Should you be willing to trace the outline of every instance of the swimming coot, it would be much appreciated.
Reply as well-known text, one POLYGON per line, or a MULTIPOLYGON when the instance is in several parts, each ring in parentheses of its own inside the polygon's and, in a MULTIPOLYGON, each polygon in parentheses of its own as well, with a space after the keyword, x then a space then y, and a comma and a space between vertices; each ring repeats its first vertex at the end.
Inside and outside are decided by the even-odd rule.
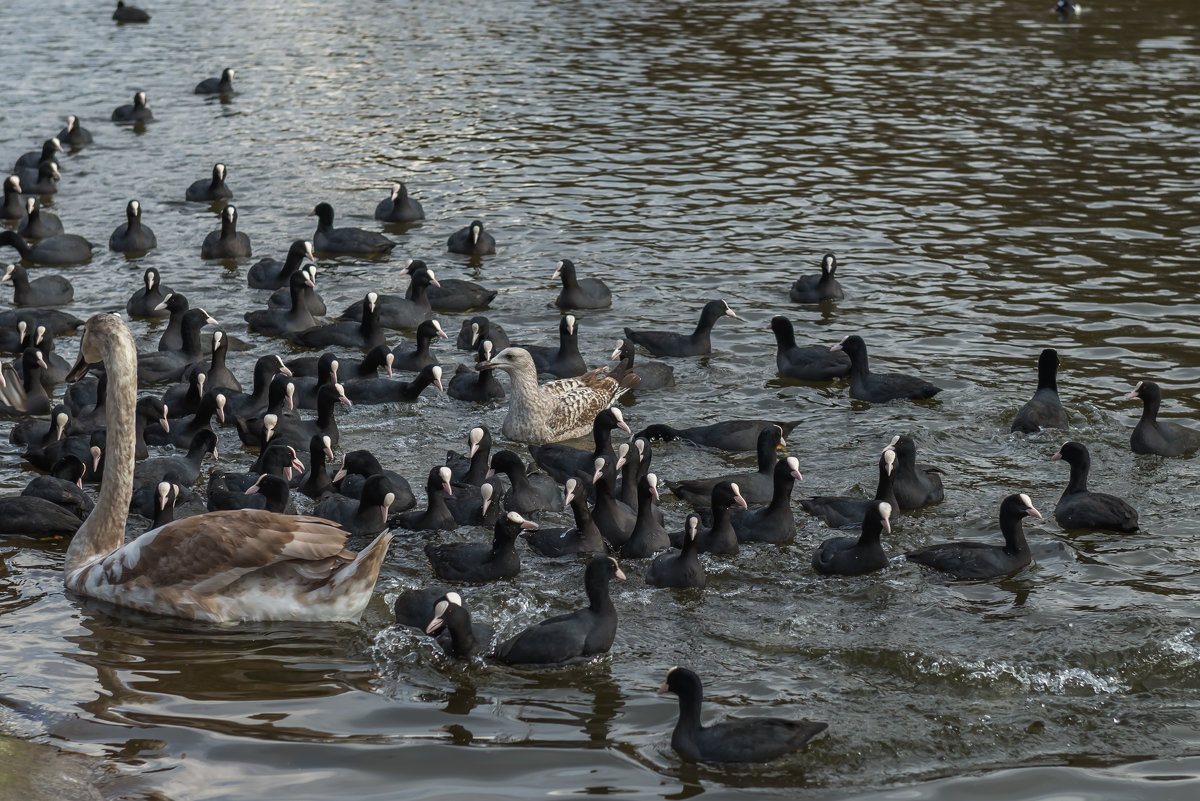
POLYGON ((617 614, 609 593, 610 580, 614 577, 621 580, 626 578, 615 559, 605 556, 596 556, 588 563, 583 580, 590 605, 575 612, 553 616, 531 626, 498 646, 493 655, 499 661, 511 664, 546 665, 565 663, 574 660, 584 659, 607 652, 615 639, 618 621, 617 614))
POLYGON ((1030 515, 1041 519, 1042 515, 1034 508, 1028 494, 1021 493, 1008 496, 1002 502, 1000 508, 1000 526, 1005 542, 1003 546, 977 542, 957 542, 936 544, 904 554, 907 559, 947 574, 956 579, 984 579, 997 578, 1017 571, 1030 563, 1032 557, 1024 535, 1022 523, 1023 518, 1030 515))
POLYGON ((143 225, 141 218, 141 204, 136 200, 130 200, 127 205, 126 213, 127 221, 115 229, 111 235, 108 244, 110 249, 117 252, 134 253, 139 253, 151 250, 157 246, 156 238, 152 230, 147 226, 143 225))
POLYGON ((844 291, 834 276, 837 266, 837 259, 833 253, 827 253, 822 257, 819 275, 802 276, 795 281, 790 291, 790 297, 793 302, 803 304, 814 304, 832 300, 840 300, 844 298, 844 291))
POLYGON ((1130 441, 1132 452, 1139 454, 1154 454, 1171 457, 1193 455, 1200 447, 1200 431, 1170 421, 1159 421, 1157 417, 1161 404, 1161 390, 1155 382, 1141 382, 1125 397, 1129 401, 1139 397, 1143 403, 1143 412, 1131 435, 1130 441))
POLYGON ((931 398, 940 392, 940 388, 918 377, 894 373, 874 373, 870 371, 866 345, 862 338, 851 334, 832 347, 833 351, 844 350, 850 359, 850 397, 877 404, 899 399, 923 400, 931 398))
POLYGON ((1065 460, 1070 466, 1069 482, 1054 510, 1054 517, 1064 529, 1099 529, 1124 533, 1132 533, 1138 530, 1138 512, 1122 499, 1109 494, 1090 492, 1087 487, 1091 463, 1089 450, 1079 442, 1067 442, 1052 457, 1053 461, 1065 460))
POLYGON ((1058 394, 1056 378, 1059 362, 1057 350, 1048 348, 1041 352, 1038 363, 1038 382, 1036 391, 1032 397, 1018 412, 1012 422, 1010 430, 1014 432, 1034 433, 1045 428, 1069 428, 1069 424, 1058 394))
POLYGON ((675 693, 679 700, 679 717, 671 736, 671 746, 683 759, 698 762, 737 763, 766 762, 799 750, 810 740, 828 727, 827 723, 769 717, 730 719, 706 727, 701 724, 702 685, 698 675, 685 667, 672 667, 658 693, 675 693))
POLYGON ((892 512, 890 504, 883 502, 876 502, 869 507, 863 522, 859 537, 838 537, 825 540, 819 547, 813 557, 812 564, 815 571, 830 575, 860 575, 880 570, 887 566, 888 560, 882 548, 880 538, 882 533, 891 531, 889 520, 892 512))
POLYGON ((704 355, 711 352, 711 332, 716 322, 724 316, 740 319, 724 300, 714 300, 708 302, 703 309, 698 323, 692 334, 686 334, 664 331, 641 331, 626 327, 624 331, 626 338, 657 356, 685 356, 704 355))

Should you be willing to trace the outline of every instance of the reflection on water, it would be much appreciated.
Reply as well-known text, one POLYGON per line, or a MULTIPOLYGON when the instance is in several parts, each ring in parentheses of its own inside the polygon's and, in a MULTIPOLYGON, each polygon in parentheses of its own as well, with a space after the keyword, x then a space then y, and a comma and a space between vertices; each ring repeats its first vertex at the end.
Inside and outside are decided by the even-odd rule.
MULTIPOLYGON (((899 432, 914 435, 924 460, 946 469, 947 501, 897 519, 889 554, 953 537, 997 541, 999 499, 1026 490, 1048 521, 1027 528, 1035 566, 998 582, 947 583, 897 559, 883 574, 852 580, 813 576, 808 559, 828 530, 803 516, 795 544, 710 560, 704 593, 650 591, 639 563, 613 592, 622 623, 612 653, 595 663, 546 674, 451 662, 423 635, 390 628, 390 600, 429 579, 422 544, 488 533, 398 537, 362 626, 205 627, 151 619, 63 595, 62 543, 6 542, 0 550, 0 624, 11 655, 0 667, 4 728, 107 761, 109 795, 136 798, 377 799, 616 792, 682 798, 746 787, 774 797, 1187 797, 1197 777, 1200 572, 1190 511, 1199 483, 1194 462, 1130 456, 1127 437, 1139 410, 1121 397, 1142 378, 1164 385, 1165 416, 1200 419, 1194 158, 1200 13, 1192 0, 1126 8, 1097 3, 1076 21, 1061 24, 1045 3, 790 2, 582 3, 528 0, 471 6, 253 0, 223 11, 219 26, 187 4, 164 4, 148 26, 115 26, 91 4, 18 1, 0 20, 9 75, 0 153, 13 160, 77 113, 97 143, 62 157, 61 191, 46 200, 70 230, 102 244, 135 196, 161 247, 135 259, 99 249, 88 265, 56 269, 76 283, 75 315, 121 307, 151 265, 251 347, 229 358, 242 377, 259 354, 293 349, 245 330, 240 315, 266 295, 245 290, 244 264, 200 261, 199 245, 222 206, 184 202, 184 189, 222 162, 256 255, 281 257, 293 238, 312 235, 311 207, 328 200, 341 224, 374 227, 370 212, 397 179, 424 203, 428 220, 384 228, 400 244, 389 261, 322 260, 318 287, 333 310, 373 289, 403 291, 402 262, 421 257, 444 278, 468 278, 500 292, 488 312, 518 342, 554 341, 554 264, 565 256, 615 289, 612 309, 577 314, 585 359, 602 365, 624 326, 690 329, 705 298, 724 296, 743 318, 717 327, 712 356, 675 361, 675 390, 637 393, 625 405, 632 426, 756 416, 802 421, 788 443, 806 478, 795 494, 870 493, 879 448, 899 432), (798 755, 757 769, 683 764, 668 747, 677 706, 653 693, 672 664, 688 664, 706 679, 708 714, 807 716, 832 723, 827 735, 798 755), (1050 513, 1067 475, 1050 460, 1065 432, 1010 437, 1007 421, 1034 389, 1037 353, 1056 346, 1072 437, 1090 446, 1094 488, 1134 500, 1145 531, 1128 537, 1060 532, 1050 513), (778 312, 793 318, 801 345, 863 334, 877 368, 918 373, 947 388, 936 404, 871 407, 848 400, 846 387, 779 380, 767 321, 778 312), (792 306, 786 288, 828 251, 837 252, 846 301, 819 307, 792 306), (478 217, 499 240, 495 256, 447 255, 445 236, 478 217), (147 90, 156 120, 138 132, 107 122, 112 108, 147 90), (238 68, 238 93, 218 100, 191 95, 195 81, 227 65, 238 68)), ((497 431, 505 410, 428 397, 410 408, 352 408, 340 419, 344 450, 367 446, 410 478, 421 476, 481 420, 497 431)), ((526 552, 518 581, 463 590, 473 614, 507 636, 534 620, 580 604, 582 562, 551 563, 526 552)), ((653 454, 660 480, 717 474, 752 465, 753 459, 665 442, 653 454)), ((18 449, 0 438, 0 479, 12 488, 28 481, 18 449)), ((254 458, 221 430, 223 470, 254 458)), ((135 337, 151 349, 163 324, 135 322, 135 337)), ((685 508, 665 498, 669 527, 680 523, 685 508)), ((439 344, 439 359, 451 369, 460 355, 439 344)), ((448 332, 466 315, 438 315, 448 332)))

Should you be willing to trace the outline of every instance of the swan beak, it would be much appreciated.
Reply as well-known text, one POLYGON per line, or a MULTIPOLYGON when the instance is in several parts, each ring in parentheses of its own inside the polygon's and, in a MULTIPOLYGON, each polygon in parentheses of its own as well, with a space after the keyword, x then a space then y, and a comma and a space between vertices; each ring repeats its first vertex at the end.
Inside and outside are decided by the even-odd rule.
POLYGON ((65 379, 65 383, 71 383, 77 381, 86 375, 90 366, 81 351, 78 357, 77 361, 68 373, 65 379))

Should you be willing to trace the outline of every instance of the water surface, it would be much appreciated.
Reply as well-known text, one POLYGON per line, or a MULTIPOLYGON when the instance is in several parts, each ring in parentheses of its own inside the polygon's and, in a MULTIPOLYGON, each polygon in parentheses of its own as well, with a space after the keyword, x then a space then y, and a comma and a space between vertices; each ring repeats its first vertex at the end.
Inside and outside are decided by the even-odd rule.
MULTIPOLYGON (((426 638, 389 626, 394 596, 429 579, 419 536, 399 535, 362 625, 205 627, 119 612, 63 594, 61 544, 0 544, 1 727, 19 737, 100 758, 99 780, 111 797, 167 799, 520 798, 567 793, 900 799, 1189 798, 1199 782, 1200 570, 1193 499, 1200 485, 1194 461, 1131 456, 1127 440, 1139 408, 1121 398, 1139 379, 1159 381, 1169 417, 1198 418, 1196 168, 1200 73, 1197 6, 1189 0, 1135 6, 1098 2, 1077 22, 1059 23, 1046 2, 548 2, 245 2, 232 6, 160 3, 149 26, 115 26, 95 3, 13 1, 0 21, 8 80, 0 110, 0 152, 11 161, 79 114, 96 145, 62 158, 64 179, 50 207, 73 231, 103 244, 135 196, 161 246, 140 259, 99 251, 88 266, 63 269, 76 284, 75 315, 121 309, 149 265, 253 348, 230 361, 245 380, 254 356, 290 348, 246 331, 240 314, 265 298, 245 288, 245 266, 200 261, 198 249, 218 210, 182 201, 185 187, 223 162, 256 257, 283 254, 292 238, 312 235, 311 207, 328 200, 344 224, 366 226, 391 180, 404 180, 430 216, 421 225, 388 228, 401 244, 386 263, 323 259, 319 288, 335 310, 373 290, 401 291, 404 260, 421 257, 443 277, 466 277, 501 291, 489 312, 516 340, 550 342, 556 333, 554 263, 566 257, 616 290, 612 310, 579 313, 584 357, 601 365, 625 326, 690 328, 706 298, 723 296, 744 320, 719 323, 712 356, 676 361, 677 388, 628 400, 631 425, 756 416, 803 420, 788 441, 806 476, 796 495, 872 491, 878 450, 899 432, 915 436, 922 459, 946 469, 947 501, 898 522, 889 554, 956 536, 994 540, 1000 499, 1025 490, 1049 520, 1028 527, 1036 565, 1004 581, 950 585, 900 561, 872 577, 830 580, 811 573, 811 551, 830 532, 800 512, 797 542, 708 560, 709 590, 677 593, 646 589, 640 563, 614 592, 622 622, 611 655, 590 665, 541 673, 448 663, 426 638), (653 692, 673 664, 690 664, 706 681, 710 715, 767 713, 829 721, 829 733, 798 756, 750 769, 683 765, 668 747, 676 706, 653 692), (1093 451, 1095 487, 1129 498, 1141 511, 1142 535, 1065 534, 1050 517, 1067 469, 1049 461, 1065 434, 1012 437, 1007 421, 1033 390, 1038 351, 1058 347, 1071 434, 1093 451), (876 369, 916 372, 946 388, 935 402, 871 407, 849 400, 845 384, 801 385, 777 379, 767 321, 780 312, 794 318, 800 342, 830 344, 853 332, 867 339, 876 369), (838 253, 847 300, 829 308, 792 306, 786 289, 827 251, 838 253), (498 254, 475 261, 445 253, 445 236, 478 217, 498 237, 498 254), (107 116, 137 90, 147 91, 156 120, 140 133, 111 125, 107 116), (226 103, 190 94, 196 81, 235 66, 238 93, 226 103)), ((480 420, 498 430, 505 406, 474 407, 428 395, 411 408, 358 407, 342 415, 343 449, 370 446, 417 485, 480 420)), ((527 553, 518 581, 465 590, 473 611, 506 634, 580 601, 582 562, 550 563, 527 553)), ((752 460, 671 443, 654 450, 660 478, 686 478, 748 467, 752 460)), ((1 444, 0 480, 15 490, 30 478, 17 449, 1 444)), ((220 432, 223 468, 252 462, 229 428, 220 432)), ((134 322, 139 342, 153 348, 160 326, 134 322)), ((665 500, 670 526, 681 525, 685 508, 665 500)), ((443 344, 438 354, 451 369, 461 356, 443 344)), ((452 333, 463 316, 439 316, 452 333)))

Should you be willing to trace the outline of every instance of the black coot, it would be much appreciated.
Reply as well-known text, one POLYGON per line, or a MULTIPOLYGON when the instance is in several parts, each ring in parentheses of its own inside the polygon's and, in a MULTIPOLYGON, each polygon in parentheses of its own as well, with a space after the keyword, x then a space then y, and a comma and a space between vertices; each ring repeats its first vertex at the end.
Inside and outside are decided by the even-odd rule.
POLYGON ((793 325, 787 317, 776 316, 771 319, 770 327, 775 336, 777 345, 776 364, 778 372, 781 376, 806 381, 822 381, 848 376, 851 368, 850 359, 845 353, 831 350, 827 347, 820 345, 801 347, 797 345, 793 325))
POLYGON ((1038 382, 1036 391, 1032 397, 1018 412, 1012 422, 1010 430, 1014 432, 1034 433, 1045 428, 1069 428, 1069 424, 1058 394, 1056 377, 1059 364, 1057 350, 1047 348, 1040 353, 1038 364, 1038 382))
POLYGON ((475 220, 467 226, 455 232, 448 237, 447 244, 449 252, 466 255, 482 255, 495 253, 496 243, 494 237, 485 230, 481 221, 475 220))
POLYGON ((493 656, 499 661, 511 664, 549 665, 587 658, 607 652, 615 639, 618 620, 616 610, 610 597, 609 586, 612 578, 624 580, 625 576, 614 558, 598 555, 589 562, 585 571, 584 583, 589 602, 588 606, 571 613, 553 616, 529 627, 497 647, 493 656))
POLYGON ((354 535, 373 536, 384 530, 387 524, 388 512, 395 498, 390 482, 386 476, 379 474, 367 479, 362 487, 361 496, 357 499, 335 494, 326 496, 314 506, 313 514, 337 523, 354 535))
POLYGON ((111 235, 108 244, 109 248, 114 251, 128 253, 133 252, 138 253, 148 251, 157 246, 157 240, 152 230, 147 226, 143 225, 141 217, 142 212, 140 203, 136 200, 130 200, 127 205, 126 213, 127 221, 115 229, 111 235))
POLYGON ((126 311, 130 316, 155 318, 168 317, 171 313, 166 304, 167 297, 173 294, 173 289, 161 283, 161 277, 159 271, 153 267, 148 267, 145 271, 143 277, 143 287, 133 293, 126 305, 126 311))
POLYGON ((618 369, 627 372, 632 372, 639 376, 640 380, 634 390, 639 391, 646 391, 675 386, 674 369, 671 365, 661 362, 649 360, 638 361, 635 366, 636 355, 634 347, 629 340, 621 338, 609 359, 619 361, 618 369))
POLYGON ((291 275, 298 271, 306 259, 313 260, 314 258, 311 242, 301 239, 297 239, 292 242, 284 261, 280 261, 269 257, 259 260, 247 270, 247 283, 250 288, 276 290, 287 286, 291 275))
POLYGON ((730 451, 744 451, 757 449, 759 438, 763 429, 772 426, 778 427, 786 438, 800 421, 789 422, 754 419, 736 419, 706 425, 682 428, 677 428, 664 424, 653 424, 636 433, 635 437, 644 437, 650 440, 669 441, 681 439, 701 446, 730 451))
POLYGON ((10 281, 14 288, 14 305, 19 306, 53 306, 70 304, 73 299, 74 289, 69 280, 61 276, 53 275, 40 276, 31 280, 26 269, 18 264, 8 264, 0 281, 10 281))
POLYGON ((58 133, 57 137, 62 145, 73 149, 77 149, 94 142, 93 135, 85 128, 81 124, 76 115, 68 115, 66 126, 58 133))
POLYGON ((664 331, 640 331, 627 327, 624 330, 626 338, 657 356, 685 356, 704 355, 711 352, 711 332, 716 322, 723 317, 727 316, 738 319, 736 314, 724 300, 714 300, 708 302, 703 309, 697 326, 691 335, 664 331))
POLYGON ((699 515, 692 513, 687 516, 684 525, 680 551, 661 554, 655 558, 647 572, 646 583, 656 587, 703 588, 706 582, 706 574, 703 566, 699 559, 696 544, 700 522, 699 515))
POLYGON ((527 533, 526 540, 531 549, 541 555, 549 557, 563 557, 581 553, 604 554, 608 551, 603 538, 592 517, 587 502, 587 495, 576 478, 566 480, 565 503, 571 508, 576 525, 569 527, 538 529, 527 533))
POLYGON ((944 471, 937 467, 917 462, 915 441, 909 436, 897 436, 890 445, 896 452, 896 463, 893 473, 893 490, 901 510, 910 510, 941 502, 944 498, 944 492, 940 476, 944 471))
POLYGON ((880 538, 883 531, 891 532, 889 519, 892 511, 891 505, 883 501, 871 504, 864 519, 859 537, 839 537, 826 540, 819 546, 812 560, 813 569, 820 573, 832 575, 860 575, 880 570, 887 566, 888 560, 882 548, 880 538))
POLYGON ((579 332, 576 317, 570 313, 561 317, 559 323, 559 341, 557 345, 528 345, 522 346, 529 352, 539 373, 548 373, 559 378, 572 378, 587 372, 588 368, 579 350, 578 339, 579 332))
POLYGON ((312 240, 315 251, 338 255, 346 254, 369 255, 380 255, 388 253, 398 244, 379 233, 351 227, 333 228, 334 210, 330 204, 323 202, 315 206, 309 216, 318 216, 318 225, 312 240))
POLYGON ((416 531, 455 530, 459 524, 447 506, 447 496, 453 497, 450 468, 445 466, 436 466, 430 470, 426 485, 427 503, 425 509, 409 511, 393 516, 389 523, 393 526, 416 531))
POLYGON ((1124 533, 1132 533, 1138 530, 1138 512, 1122 499, 1109 494, 1090 492, 1087 485, 1091 463, 1089 450, 1079 442, 1066 442, 1052 458, 1053 461, 1064 460, 1070 465, 1069 482, 1054 510, 1055 518, 1064 529, 1099 529, 1124 533))
POLYGON ((802 276, 795 281, 789 293, 792 301, 796 303, 807 304, 820 303, 831 300, 840 300, 844 298, 844 291, 834 276, 837 266, 836 256, 832 253, 827 253, 822 257, 819 275, 802 276))
POLYGON ((787 445, 781 428, 777 426, 767 426, 760 431, 756 445, 757 455, 757 470, 708 478, 668 482, 668 486, 676 496, 698 508, 706 505, 715 485, 721 482, 737 482, 746 503, 758 505, 768 503, 774 495, 774 470, 777 459, 777 451, 787 445))
POLYGON ((28 240, 41 240, 65 233, 60 217, 43 209, 38 197, 30 197, 25 200, 26 217, 20 221, 16 232, 28 240))
POLYGON ((658 693, 675 693, 679 700, 679 718, 672 733, 671 746, 680 756, 689 761, 728 763, 753 763, 766 762, 799 750, 810 740, 828 727, 827 723, 769 717, 730 719, 706 727, 701 724, 701 711, 703 692, 701 680, 692 670, 675 666, 668 672, 666 682, 659 688, 658 693))
POLYGON ((113 122, 128 123, 144 122, 153 119, 153 115, 147 104, 146 92, 139 91, 134 94, 132 103, 117 107, 112 113, 111 118, 113 122))
POLYGON ((44 239, 32 246, 22 237, 13 231, 0 231, 0 246, 10 246, 16 249, 24 260, 37 264, 56 264, 60 265, 82 263, 90 260, 95 246, 81 236, 70 234, 60 234, 44 239))
POLYGON ((224 164, 218 163, 213 166, 211 179, 201 179, 190 184, 185 193, 185 199, 189 201, 210 201, 228 199, 233 198, 233 193, 226 185, 227 169, 224 164))
POLYGON ((387 222, 411 222, 424 219, 425 214, 419 201, 409 196, 407 189, 403 183, 394 183, 388 198, 380 201, 376 207, 374 214, 375 219, 387 222))
POLYGON ((764 542, 778 544, 790 542, 795 536, 795 520, 791 506, 791 496, 795 482, 803 481, 797 457, 788 457, 778 461, 775 466, 773 480, 773 493, 770 503, 765 507, 749 510, 732 510, 731 521, 739 542, 764 542))
POLYGON ((1028 494, 1012 494, 1003 500, 1000 507, 1000 526, 1005 542, 1003 546, 977 542, 957 542, 937 544, 904 554, 907 559, 947 574, 956 579, 987 579, 1001 577, 1017 571, 1030 563, 1032 558, 1023 530, 1022 519, 1030 515, 1041 519, 1042 515, 1034 508, 1028 494))
POLYGON ((931 398, 940 392, 940 388, 918 377, 894 373, 871 373, 865 342, 858 335, 850 335, 832 347, 833 351, 844 350, 850 359, 850 396, 855 399, 876 403, 883 403, 897 399, 909 399, 918 400, 931 398))
POLYGON ((1154 454, 1171 457, 1193 455, 1200 447, 1200 431, 1170 421, 1159 421, 1157 417, 1161 404, 1161 390, 1155 382, 1141 382, 1126 396, 1127 400, 1142 398, 1143 412, 1131 435, 1130 441, 1132 452, 1140 454, 1154 454))
POLYGON ((201 257, 205 259, 224 259, 247 258, 252 255, 252 249, 249 237, 245 234, 237 231, 237 223, 238 215, 235 206, 226 206, 221 213, 221 228, 208 234, 202 244, 201 257))
POLYGON ((620 555, 625 559, 640 559, 649 558, 670 547, 670 537, 658 519, 662 515, 657 506, 659 496, 657 487, 658 479, 654 473, 649 473, 640 477, 637 482, 637 514, 636 521, 629 538, 620 548, 620 555))
POLYGON ((489 647, 495 631, 485 624, 473 623, 469 612, 462 603, 461 596, 455 592, 448 592, 434 605, 434 615, 424 630, 428 634, 435 637, 439 644, 448 655, 457 659, 467 659, 484 654, 489 647))
POLYGON ((233 79, 235 76, 235 70, 231 68, 224 68, 220 76, 207 78, 198 83, 194 89, 194 94, 231 94, 233 91, 233 79))
POLYGON ((140 8, 126 5, 122 0, 118 0, 112 19, 120 24, 131 23, 148 23, 150 20, 150 16, 147 12, 140 8))
POLYGON ((595 278, 578 278, 574 263, 566 258, 558 262, 552 278, 561 278, 562 287, 554 303, 560 309, 599 309, 611 307, 612 295, 610 290, 602 280, 595 278))
POLYGON ((397 346, 392 352, 393 357, 392 369, 413 372, 418 372, 426 366, 440 363, 437 358, 431 351, 432 343, 439 338, 448 338, 441 326, 436 320, 425 320, 417 327, 415 345, 411 347, 397 346))
POLYGON ((879 473, 875 496, 871 499, 848 496, 817 496, 799 501, 802 507, 811 514, 825 521, 827 525, 834 528, 860 527, 871 504, 881 501, 889 503, 895 512, 902 508, 896 499, 893 484, 895 465, 897 459, 893 446, 890 445, 883 450, 878 463, 879 473))
POLYGON ((520 558, 515 547, 516 539, 522 530, 537 528, 537 524, 526 520, 517 512, 509 512, 497 518, 491 543, 463 542, 440 544, 427 544, 424 549, 435 575, 449 581, 484 583, 513 577, 520 572, 520 558))

